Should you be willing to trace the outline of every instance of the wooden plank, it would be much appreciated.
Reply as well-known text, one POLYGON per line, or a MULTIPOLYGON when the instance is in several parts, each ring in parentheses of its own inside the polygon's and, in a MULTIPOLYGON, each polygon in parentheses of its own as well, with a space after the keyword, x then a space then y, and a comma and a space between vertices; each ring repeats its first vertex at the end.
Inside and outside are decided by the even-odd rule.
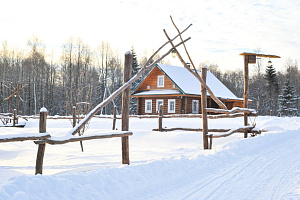
POLYGON ((73 136, 69 138, 65 139, 60 139, 62 140, 57 139, 53 139, 49 138, 50 139, 40 140, 34 141, 35 144, 43 144, 47 143, 53 145, 61 144, 65 144, 71 142, 75 142, 88 140, 99 139, 113 138, 118 137, 124 137, 133 135, 133 133, 129 131, 121 131, 123 132, 119 132, 112 134, 102 134, 96 135, 98 134, 93 135, 85 136, 87 135, 81 136, 73 136))

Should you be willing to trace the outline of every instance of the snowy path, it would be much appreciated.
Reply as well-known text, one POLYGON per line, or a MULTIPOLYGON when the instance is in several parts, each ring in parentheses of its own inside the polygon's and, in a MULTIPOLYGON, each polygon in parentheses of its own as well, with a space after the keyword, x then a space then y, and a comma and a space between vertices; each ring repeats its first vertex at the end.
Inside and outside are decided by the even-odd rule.
MULTIPOLYGON (((285 134, 267 135, 262 137, 240 142, 239 149, 231 149, 222 156, 221 160, 216 161, 214 165, 209 165, 207 168, 202 166, 196 167, 188 172, 183 176, 181 176, 169 183, 164 181, 159 185, 155 185, 154 188, 149 188, 141 194, 129 199, 138 199, 142 198, 147 199, 287 199, 300 199, 300 155, 299 151, 300 143, 300 135, 298 131, 293 131, 285 134), (232 157, 226 160, 230 155, 232 157), (160 191, 159 195, 156 191, 160 191), (256 145, 259 141, 259 146, 256 145), (249 156, 243 157, 245 155, 249 156)), ((220 159, 218 155, 216 159, 220 159)), ((176 169, 173 173, 177 173, 176 169)))
MULTIPOLYGON (((120 138, 86 142, 84 143, 85 153, 79 152, 80 148, 78 143, 56 146, 48 145, 45 157, 45 176, 33 176, 36 151, 36 146, 32 142, 12 143, 0 144, 0 200, 15 199, 111 199, 170 199, 174 200, 189 199, 205 200, 210 199, 231 199, 235 200, 246 199, 264 200, 269 199, 287 199, 300 200, 300 118, 258 117, 258 127, 268 129, 268 132, 253 138, 243 139, 242 135, 236 134, 226 138, 214 139, 213 150, 202 151, 202 134, 198 132, 186 132, 182 131, 166 132, 154 132, 150 130, 158 124, 156 119, 131 120, 134 134, 130 140, 131 165, 120 165, 120 138)), ((170 119, 164 121, 164 126, 171 127, 172 126, 198 128, 200 119, 170 119)), ((49 120, 48 126, 51 133, 58 135, 69 129, 70 121, 63 121, 49 120)), ((233 119, 209 120, 211 128, 225 127, 240 124, 241 118, 233 119)), ((90 125, 90 132, 96 131, 100 123, 102 128, 111 129, 111 120, 96 119, 90 125)), ((25 129, 32 131, 37 130, 37 122, 32 120, 25 129)), ((3 134, 11 134, 13 130, 17 133, 20 129, 9 129, 9 133, 2 130, 3 134)))

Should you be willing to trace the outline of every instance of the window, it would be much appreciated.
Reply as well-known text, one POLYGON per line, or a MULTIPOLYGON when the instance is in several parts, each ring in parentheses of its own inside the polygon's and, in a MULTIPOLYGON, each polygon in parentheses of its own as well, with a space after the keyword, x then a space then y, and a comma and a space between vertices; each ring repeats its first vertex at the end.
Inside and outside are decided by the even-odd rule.
POLYGON ((164 87, 164 75, 159 75, 157 78, 157 87, 164 87))
POLYGON ((152 113, 152 100, 145 100, 145 113, 152 113))
POLYGON ((169 99, 168 102, 168 113, 175 113, 175 99, 169 99))
POLYGON ((199 100, 193 100, 192 103, 192 113, 197 114, 199 113, 199 100))
POLYGON ((159 110, 159 105, 163 105, 163 99, 157 99, 156 102, 156 111, 158 114, 159 110))

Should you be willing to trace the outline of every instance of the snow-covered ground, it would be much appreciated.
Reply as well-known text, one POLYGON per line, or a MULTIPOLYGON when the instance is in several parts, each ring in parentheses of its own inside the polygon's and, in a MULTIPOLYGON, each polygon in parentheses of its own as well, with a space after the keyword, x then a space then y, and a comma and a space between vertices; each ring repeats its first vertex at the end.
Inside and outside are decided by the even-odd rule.
MULTIPOLYGON (((153 132, 152 128, 157 128, 157 119, 130 119, 130 129, 135 134, 129 138, 130 148, 130 165, 121 165, 121 138, 115 138, 99 140, 83 141, 84 152, 81 151, 79 142, 60 145, 46 145, 43 175, 34 176, 37 146, 31 141, 8 143, 0 143, 0 199, 147 199, 267 199, 300 199, 300 118, 256 117, 257 127, 268 131, 256 137, 244 139, 243 134, 237 133, 225 138, 213 139, 213 150, 202 150, 202 133, 181 131, 167 132, 153 132)), ((66 134, 71 128, 71 120, 47 120, 47 132, 58 137, 66 134)), ((177 119, 163 119, 163 125, 169 128, 175 127, 201 128, 201 119, 191 119, 179 118, 177 119)), ((25 131, 34 133, 38 131, 38 120, 31 119, 27 123, 25 128, 0 128, 0 135, 18 134, 25 131)), ((234 128, 243 125, 243 118, 209 120, 209 128, 234 128)), ((112 129, 112 119, 92 119, 87 134, 112 129)), ((116 125, 120 130, 120 120, 116 125)))

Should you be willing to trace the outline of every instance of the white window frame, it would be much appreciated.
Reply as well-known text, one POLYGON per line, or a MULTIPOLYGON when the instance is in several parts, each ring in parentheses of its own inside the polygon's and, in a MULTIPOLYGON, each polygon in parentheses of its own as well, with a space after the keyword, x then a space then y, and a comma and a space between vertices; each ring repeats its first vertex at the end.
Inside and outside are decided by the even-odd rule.
POLYGON ((176 100, 174 99, 168 99, 168 113, 175 113, 176 105, 176 100), (171 103, 174 103, 173 105, 174 105, 172 110, 171 103))
POLYGON ((157 78, 157 87, 164 87, 164 75, 158 75, 157 78), (160 84, 160 79, 162 79, 162 81, 160 84))
POLYGON ((192 113, 194 114, 198 114, 199 112, 199 100, 192 100, 192 113), (197 110, 194 109, 194 105, 196 102, 196 106, 197 110))
POLYGON ((145 113, 152 113, 152 100, 148 100, 150 99, 146 100, 145 101, 145 113), (150 103, 150 109, 148 109, 148 105, 146 104, 150 103))
POLYGON ((161 104, 163 105, 164 104, 164 100, 162 99, 157 99, 156 102, 156 113, 160 112, 159 111, 159 104, 160 106, 159 102, 163 102, 161 104))

